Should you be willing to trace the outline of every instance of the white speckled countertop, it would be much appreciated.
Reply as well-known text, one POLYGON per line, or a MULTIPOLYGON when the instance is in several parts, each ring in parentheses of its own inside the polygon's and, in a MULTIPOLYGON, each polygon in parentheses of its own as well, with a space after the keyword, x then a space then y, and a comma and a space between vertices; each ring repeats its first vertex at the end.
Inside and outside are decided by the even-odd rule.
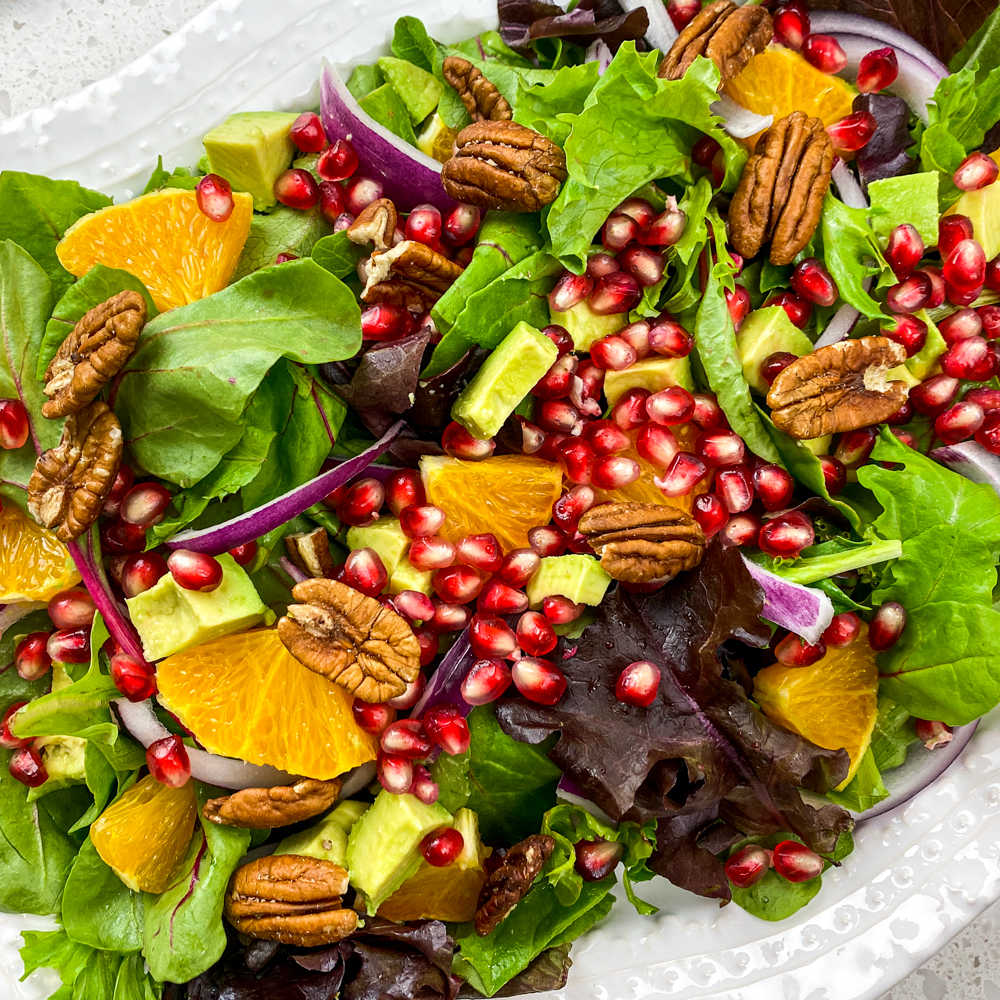
MULTIPOLYGON (((135 58, 208 5, 206 0, 74 0, 0 0, 0 118, 36 107, 105 76, 135 58)), ((1000 951, 995 946, 1000 937, 1000 903, 989 909, 928 962, 885 995, 884 1000, 1000 1000, 1000 951)))

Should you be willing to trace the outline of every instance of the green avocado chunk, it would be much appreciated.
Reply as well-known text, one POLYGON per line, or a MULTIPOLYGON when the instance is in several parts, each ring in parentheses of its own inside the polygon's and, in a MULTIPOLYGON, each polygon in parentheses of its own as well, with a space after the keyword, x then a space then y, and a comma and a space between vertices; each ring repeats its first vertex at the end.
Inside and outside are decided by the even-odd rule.
POLYGON ((282 840, 275 849, 276 854, 291 854, 328 860, 346 868, 348 836, 354 825, 368 808, 366 803, 349 800, 340 803, 328 814, 311 826, 282 840))
POLYGON ((689 358, 651 357, 636 362, 620 372, 609 370, 605 372, 604 390, 609 406, 613 406, 627 390, 634 388, 642 388, 654 393, 670 386, 680 386, 693 392, 695 387, 689 358))
POLYGON ((420 123, 432 113, 437 107, 443 91, 443 85, 435 76, 411 62, 389 56, 377 59, 377 65, 387 82, 401 99, 408 111, 413 124, 420 123))
POLYGON ((544 598, 550 596, 562 596, 573 602, 595 606, 599 606, 612 580, 595 557, 584 554, 566 554, 568 555, 544 557, 541 561, 539 567, 527 585, 527 596, 532 607, 538 607, 544 598))
POLYGON ((346 535, 347 546, 352 550, 371 548, 378 554, 387 572, 391 576, 404 557, 411 540, 403 533, 398 519, 381 517, 370 525, 350 527, 346 535))
POLYGON ((276 204, 273 188, 278 176, 287 169, 296 150, 288 134, 297 116, 293 113, 269 111, 232 113, 225 121, 208 132, 203 139, 209 169, 229 181, 234 190, 249 192, 253 197, 255 210, 262 211, 276 204))
POLYGON ((737 334, 737 349, 741 359, 745 381, 755 390, 765 396, 768 390, 768 384, 762 377, 760 369, 762 362, 774 352, 787 352, 801 357, 813 351, 813 344, 806 335, 792 323, 784 309, 778 305, 753 311, 746 317, 737 334))
POLYGON ((494 437, 519 404, 557 359, 558 350, 553 342, 536 328, 523 321, 518 323, 493 351, 454 403, 451 416, 477 438, 485 439, 494 437))
POLYGON ((568 332, 577 351, 588 351, 593 344, 604 337, 617 332, 627 324, 627 317, 620 314, 604 315, 593 312, 586 300, 582 300, 566 312, 550 311, 551 322, 564 327, 568 332))

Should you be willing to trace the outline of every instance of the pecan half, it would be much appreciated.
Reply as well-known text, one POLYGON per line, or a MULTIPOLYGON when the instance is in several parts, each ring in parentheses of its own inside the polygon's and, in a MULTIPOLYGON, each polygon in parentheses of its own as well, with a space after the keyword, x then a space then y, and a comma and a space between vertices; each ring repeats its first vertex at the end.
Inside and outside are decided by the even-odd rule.
POLYGON ((680 79, 699 55, 706 56, 720 69, 722 85, 737 76, 755 55, 763 51, 773 38, 773 22, 766 8, 756 5, 738 6, 728 0, 716 0, 702 9, 679 34, 661 64, 658 76, 672 80, 680 79))
POLYGON ((759 138, 755 151, 745 164, 738 187, 730 204, 729 221, 731 241, 736 251, 748 258, 756 256, 767 241, 771 242, 769 258, 772 263, 782 265, 790 263, 809 242, 820 220, 823 202, 830 184, 834 155, 832 143, 821 121, 799 112, 794 112, 776 123, 759 138))
POLYGON ((322 781, 304 778, 289 786, 244 789, 227 796, 209 800, 203 805, 202 812, 204 818, 216 824, 253 829, 270 829, 291 825, 311 818, 329 809, 336 800, 342 783, 338 780, 322 781))
POLYGON ((454 154, 442 167, 442 182, 448 194, 456 200, 481 207, 520 212, 535 212, 555 200, 567 175, 565 155, 557 145, 533 130, 511 121, 482 121, 468 126, 457 135, 454 154))
POLYGON ((774 381, 766 397, 772 418, 777 427, 796 439, 809 439, 852 430, 880 423, 895 414, 908 398, 906 383, 886 379, 889 370, 903 363, 906 357, 904 348, 886 337, 865 337, 832 344, 796 360, 781 372, 774 381))
POLYGON ((458 94, 470 116, 474 122, 489 120, 496 121, 509 120, 513 117, 510 105, 500 93, 496 86, 487 79, 482 72, 469 61, 458 56, 449 56, 443 61, 442 70, 444 78, 458 94))
POLYGON ((377 251, 388 250, 393 244, 393 239, 398 223, 398 214, 394 204, 389 198, 381 198, 373 202, 362 210, 346 230, 348 239, 359 245, 373 244, 377 251))
POLYGON ((699 564, 704 553, 705 539, 699 524, 685 512, 666 505, 632 502, 612 502, 599 505, 586 512, 579 522, 579 528, 599 557, 603 568, 612 578, 629 583, 644 583, 671 579, 680 572, 692 569, 699 564))
POLYGON ((300 663, 344 687, 347 691, 368 702, 383 702, 403 693, 419 672, 420 649, 410 625, 400 616, 379 602, 337 581, 326 579, 312 579, 298 583, 291 592, 295 601, 277 624, 279 636, 286 647, 300 663))
POLYGON ((146 320, 146 305, 141 295, 133 291, 123 291, 88 311, 76 324, 59 348, 46 370, 44 392, 50 398, 43 404, 42 413, 46 418, 58 418, 80 410, 95 398, 103 386, 117 375, 133 353, 146 320))
POLYGON ((288 557, 292 563, 310 577, 333 577, 336 568, 330 549, 328 532, 322 527, 318 527, 312 531, 296 533, 285 536, 284 542, 288 557))
POLYGON ((475 916, 475 928, 478 935, 486 936, 499 926, 529 891, 533 882, 544 866, 555 846, 554 838, 537 833, 508 849, 499 866, 489 875, 480 893, 475 916))
POLYGON ((343 868, 329 861, 296 855, 272 855, 249 862, 237 870, 230 881, 224 904, 224 916, 236 930, 253 938, 274 941, 298 947, 315 947, 335 943, 350 935, 357 928, 357 915, 353 910, 341 908, 341 896, 348 887, 348 874, 343 868))
POLYGON ((367 303, 388 303, 421 312, 427 312, 462 273, 462 267, 421 242, 405 240, 388 250, 374 253, 369 260, 368 279, 361 297, 367 303))
POLYGON ((28 484, 28 510, 39 524, 51 529, 61 541, 68 542, 83 534, 97 519, 114 482, 122 458, 123 448, 122 429, 115 415, 103 402, 95 401, 67 418, 59 444, 43 453, 38 459, 28 484))

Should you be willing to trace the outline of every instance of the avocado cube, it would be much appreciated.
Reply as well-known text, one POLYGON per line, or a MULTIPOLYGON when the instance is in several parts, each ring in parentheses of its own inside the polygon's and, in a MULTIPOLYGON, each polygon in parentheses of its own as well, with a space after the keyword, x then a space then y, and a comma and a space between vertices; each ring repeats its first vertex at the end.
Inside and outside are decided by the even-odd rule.
POLYGON ((296 150, 288 134, 297 116, 293 113, 260 111, 235 113, 205 135, 203 141, 210 171, 219 174, 229 181, 234 190, 248 192, 253 196, 255 210, 262 211, 277 203, 272 189, 278 177, 289 165, 296 150))
POLYGON ((432 592, 432 581, 433 575, 431 571, 422 571, 413 566, 407 558, 403 558, 389 576, 389 590, 392 595, 405 590, 411 590, 420 592, 430 596, 432 592))
MULTIPOLYGON (((988 260, 992 260, 1000 251, 1000 184, 994 183, 980 189, 963 193, 945 214, 964 214, 972 221, 975 239, 980 243, 988 260)), ((995 151, 992 155, 995 160, 1000 158, 995 151)))
POLYGON ((403 558, 411 541, 403 532, 398 519, 382 517, 370 525, 350 527, 345 538, 349 549, 372 548, 378 555, 390 577, 403 558))
POLYGON ((654 393, 670 386, 680 386, 693 392, 695 388, 689 358, 650 357, 635 363, 622 371, 605 371, 604 391, 610 407, 614 405, 627 390, 634 388, 642 388, 654 393))
POLYGON ((568 332, 577 351, 587 351, 597 341, 624 328, 627 323, 627 317, 620 314, 603 315, 593 312, 586 300, 582 300, 566 312, 550 311, 551 322, 564 327, 568 332))
POLYGON ((832 442, 832 435, 827 435, 818 438, 801 440, 799 443, 814 455, 819 456, 829 455, 832 442))
POLYGON ((351 829, 368 807, 365 803, 348 800, 338 804, 335 809, 313 825, 282 840, 275 849, 276 854, 291 854, 328 860, 345 867, 348 838, 351 829))
POLYGON ((432 113, 437 107, 443 91, 443 85, 435 76, 409 61, 389 56, 377 59, 377 65, 385 79, 406 106, 413 124, 420 123, 432 113))
POLYGON ((452 409, 452 417, 477 438, 488 439, 496 435, 517 406, 550 368, 559 355, 556 345, 537 329, 523 321, 518 323, 493 351, 456 400, 452 409))
POLYGON ((545 597, 560 595, 573 602, 596 606, 600 604, 612 580, 595 557, 584 554, 566 554, 568 555, 544 557, 541 561, 539 567, 527 585, 527 596, 532 607, 538 607, 545 597))
POLYGON ((812 352, 813 344, 805 334, 792 323, 784 309, 778 305, 753 311, 745 319, 736 336, 737 348, 742 364, 744 377, 750 387, 765 396, 769 388, 760 371, 762 362, 774 352, 787 352, 801 357, 812 352))

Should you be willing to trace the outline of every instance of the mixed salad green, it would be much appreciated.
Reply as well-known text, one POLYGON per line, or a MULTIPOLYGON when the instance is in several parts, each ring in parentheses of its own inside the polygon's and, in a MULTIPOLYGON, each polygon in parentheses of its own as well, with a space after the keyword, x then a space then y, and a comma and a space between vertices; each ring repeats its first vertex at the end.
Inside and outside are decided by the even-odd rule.
POLYGON ((566 984, 572 942, 607 918, 614 904, 656 914, 657 879, 777 922, 807 906, 864 826, 942 774, 1000 698, 1000 615, 995 606, 1000 532, 1000 12, 982 4, 876 5, 809 12, 800 1, 765 5, 774 40, 733 67, 704 39, 684 73, 662 75, 665 52, 733 9, 725 3, 499 0, 497 30, 442 43, 414 16, 399 19, 384 56, 348 72, 323 68, 317 112, 240 112, 207 133, 201 163, 169 170, 159 160, 142 195, 121 205, 72 181, 0 172, 0 745, 0 910, 54 916, 56 930, 24 933, 25 974, 48 966, 63 979, 52 1000, 453 999, 465 987, 487 996, 547 991, 566 984), (758 136, 801 111, 829 160, 812 227, 787 265, 732 249, 748 174, 767 177, 758 136), (531 171, 497 164, 523 136, 560 163, 558 193, 539 211, 512 211, 487 189, 476 205, 456 202, 441 164, 471 154, 499 180, 531 171), (457 64, 510 116, 482 122, 496 146, 480 152, 482 105, 451 81, 457 64), (115 315, 127 306, 143 315, 137 342, 110 363, 115 315), (260 889, 290 857, 329 891, 290 877, 287 896, 260 889), (802 433, 788 414, 799 404, 830 433, 802 433), (795 106, 763 65, 793 72, 795 106), (253 818, 272 799, 291 811, 282 823, 253 818), (58 418, 42 415, 58 392, 79 396, 58 418), (894 392, 900 403, 887 420, 864 417, 894 392), (894 363, 848 365, 878 349, 894 363), (121 433, 87 437, 99 417, 121 433), (740 107, 753 82, 763 106, 740 107))

